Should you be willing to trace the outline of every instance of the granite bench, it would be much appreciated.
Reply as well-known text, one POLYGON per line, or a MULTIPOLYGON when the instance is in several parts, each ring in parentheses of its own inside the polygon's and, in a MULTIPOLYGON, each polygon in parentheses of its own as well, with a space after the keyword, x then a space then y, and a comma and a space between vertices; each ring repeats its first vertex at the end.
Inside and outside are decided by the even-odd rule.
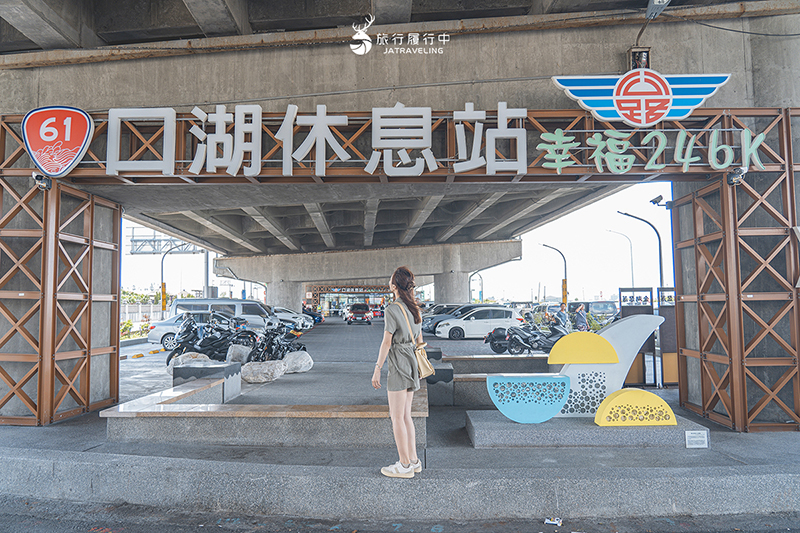
MULTIPOLYGON (((201 444, 234 444, 241 445, 331 447, 344 448, 395 447, 387 405, 288 405, 226 404, 222 403, 223 378, 215 379, 199 379, 101 411, 100 416, 107 419, 107 437, 109 441, 194 442, 201 444)), ((415 426, 418 448, 426 447, 426 422, 428 415, 427 385, 423 380, 412 404, 412 416, 415 426)))

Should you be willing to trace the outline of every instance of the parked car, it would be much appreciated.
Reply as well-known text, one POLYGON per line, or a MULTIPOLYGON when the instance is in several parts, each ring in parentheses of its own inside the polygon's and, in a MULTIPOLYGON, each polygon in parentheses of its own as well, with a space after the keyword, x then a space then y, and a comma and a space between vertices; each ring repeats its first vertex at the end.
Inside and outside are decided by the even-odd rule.
MULTIPOLYGON (((183 319, 183 314, 175 316, 156 322, 150 324, 147 340, 151 343, 161 344, 166 351, 171 351, 177 346, 175 335, 179 329, 183 319)), ((209 322, 210 313, 191 313, 199 328, 204 326, 209 322)))
POLYGON ((533 308, 533 323, 539 326, 547 326, 549 321, 549 317, 553 317, 560 309, 560 303, 551 302, 537 305, 533 308))
POLYGON ((579 305, 583 304, 591 330, 599 330, 613 320, 619 312, 615 301, 608 301, 582 301, 568 302, 567 309, 573 328, 575 327, 575 313, 579 305))
POLYGON ((423 311, 422 314, 423 317, 449 313, 464 304, 437 304, 423 311))
POLYGON ((321 313, 315 311, 309 307, 304 307, 302 312, 313 319, 315 324, 324 322, 325 318, 321 313))
POLYGON ((376 305, 371 307, 372 314, 374 318, 384 317, 384 310, 383 306, 379 305, 376 305))
POLYGON ((311 329, 314 325, 314 320, 305 314, 300 313, 284 307, 273 306, 272 310, 281 322, 290 325, 293 329, 306 330, 311 329))
POLYGON ((249 329, 261 329, 265 327, 269 329, 280 326, 280 321, 272 311, 270 307, 257 301, 250 300, 230 299, 221 298, 217 299, 206 299, 180 298, 173 301, 170 307, 169 316, 174 317, 188 311, 194 313, 209 313, 213 311, 220 312, 245 319, 249 329))
POLYGON ((348 310, 348 317, 347 321, 348 325, 355 323, 365 323, 370 325, 373 317, 368 305, 365 303, 355 303, 350 306, 348 310))
POLYGON ((522 324, 523 319, 517 311, 505 307, 497 306, 495 307, 482 307, 474 308, 456 317, 447 318, 439 323, 436 328, 436 336, 456 340, 468 338, 477 338, 482 339, 490 332, 499 327, 505 328, 522 324))
POLYGON ((499 304, 454 304, 443 309, 444 312, 423 318, 422 323, 422 331, 428 333, 435 333, 437 326, 442 320, 453 317, 458 317, 469 311, 478 307, 497 307, 499 304))

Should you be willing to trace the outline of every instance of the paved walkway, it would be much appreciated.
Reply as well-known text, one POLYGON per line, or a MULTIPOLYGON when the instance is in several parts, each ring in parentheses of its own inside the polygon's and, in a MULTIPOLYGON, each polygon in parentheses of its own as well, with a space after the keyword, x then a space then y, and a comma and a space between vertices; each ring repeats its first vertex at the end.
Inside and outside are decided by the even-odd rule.
MULTIPOLYGON (((427 424, 426 469, 413 480, 389 480, 378 473, 380 467, 397 460, 394 449, 332 449, 219 446, 199 446, 189 442, 176 444, 116 443, 105 439, 105 421, 96 413, 41 428, 0 426, 0 493, 100 502, 119 501, 147 505, 193 505, 195 509, 219 509, 266 514, 373 519, 391 517, 472 519, 537 517, 555 515, 579 517, 800 512, 800 434, 794 432, 737 434, 685 412, 677 406, 677 390, 659 391, 678 414, 710 428, 710 450, 648 448, 554 448, 474 450, 465 430, 465 408, 432 406, 427 424)), ((302 337, 317 366, 301 377, 291 376, 269 385, 243 387, 243 395, 269 393, 271 401, 286 398, 288 404, 306 396, 312 404, 320 399, 385 403, 385 391, 375 392, 369 382, 382 333, 382 322, 352 326, 330 319, 302 337), (355 376, 363 372, 363 384, 356 378, 345 392, 336 383, 338 367, 355 376)), ((149 354, 154 344, 124 348, 123 354, 145 353, 145 357, 121 361, 121 396, 125 401, 171 386, 171 377, 165 372, 165 353, 149 354)), ((486 352, 481 341, 449 341, 429 337, 429 344, 442 347, 444 353, 486 352)))

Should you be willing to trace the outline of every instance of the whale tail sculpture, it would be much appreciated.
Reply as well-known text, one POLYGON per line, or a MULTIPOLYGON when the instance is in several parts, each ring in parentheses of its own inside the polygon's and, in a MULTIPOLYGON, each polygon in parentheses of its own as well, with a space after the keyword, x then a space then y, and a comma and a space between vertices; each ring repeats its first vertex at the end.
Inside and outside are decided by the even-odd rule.
POLYGON ((612 345, 620 361, 616 363, 585 363, 565 364, 559 374, 570 377, 570 392, 567 400, 557 417, 594 417, 598 407, 607 396, 621 389, 628 373, 639 350, 651 334, 664 322, 665 318, 654 315, 635 315, 613 322, 597 333, 612 345))

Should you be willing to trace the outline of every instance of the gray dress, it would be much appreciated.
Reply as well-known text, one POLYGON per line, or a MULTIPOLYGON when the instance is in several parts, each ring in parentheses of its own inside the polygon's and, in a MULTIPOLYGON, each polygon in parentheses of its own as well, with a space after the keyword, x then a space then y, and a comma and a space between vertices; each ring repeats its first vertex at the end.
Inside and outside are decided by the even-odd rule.
POLYGON ((415 324, 411 313, 402 301, 399 300, 385 308, 385 331, 393 334, 391 346, 388 353, 388 366, 387 389, 391 391, 399 391, 408 390, 415 391, 420 388, 418 368, 414 351, 416 344, 416 338, 420 335, 421 324, 415 324), (412 333, 409 338, 409 330, 400 306, 406 310, 412 333))

